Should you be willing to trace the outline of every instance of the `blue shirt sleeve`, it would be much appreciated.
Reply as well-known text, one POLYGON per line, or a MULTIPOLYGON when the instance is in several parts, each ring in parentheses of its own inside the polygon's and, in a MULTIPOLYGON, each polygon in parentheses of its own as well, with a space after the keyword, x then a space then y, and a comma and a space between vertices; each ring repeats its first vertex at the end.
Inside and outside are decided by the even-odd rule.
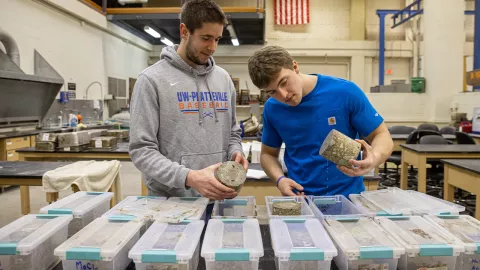
POLYGON ((349 96, 348 103, 350 114, 350 120, 352 125, 355 129, 361 136, 366 137, 372 133, 375 129, 379 127, 384 120, 376 110, 370 102, 365 94, 358 86, 351 82, 351 86, 349 90, 349 96))
POLYGON ((270 107, 268 103, 264 105, 263 118, 263 123, 262 140, 262 144, 264 144, 267 146, 274 148, 280 148, 283 142, 282 139, 275 128, 272 124, 273 120, 268 118, 268 113, 270 109, 271 111, 271 105, 270 107))

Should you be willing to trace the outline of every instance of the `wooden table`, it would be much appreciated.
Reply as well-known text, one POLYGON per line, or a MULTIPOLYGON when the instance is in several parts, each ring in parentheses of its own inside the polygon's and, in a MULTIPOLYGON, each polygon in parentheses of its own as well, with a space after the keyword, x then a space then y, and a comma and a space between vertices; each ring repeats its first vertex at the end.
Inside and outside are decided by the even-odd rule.
POLYGON ((408 185, 408 169, 409 165, 415 165, 418 169, 418 191, 421 192, 426 193, 426 165, 428 159, 448 159, 455 158, 457 159, 480 158, 480 145, 432 145, 410 144, 401 144, 402 152, 401 175, 400 187, 403 189, 407 189, 408 185))
MULTIPOLYGON (((256 196, 256 203, 259 205, 265 205, 265 196, 282 196, 276 185, 270 178, 266 177, 261 179, 251 179, 247 178, 247 180, 240 191, 239 196, 256 196)), ((377 174, 373 175, 368 175, 364 176, 364 184, 367 190, 377 190, 379 182, 382 178, 377 174)), ((263 170, 258 162, 249 164, 249 169, 263 170)))
MULTIPOLYGON (((70 164, 73 162, 18 162, 14 161, 10 162, 1 161, 0 164, 0 185, 16 185, 20 186, 20 193, 21 211, 23 215, 30 213, 30 195, 29 186, 42 186, 42 176, 48 171, 53 170, 70 164)), ((114 191, 115 195, 112 197, 111 206, 113 206, 122 199, 117 196, 116 188, 117 188, 118 175, 109 190, 110 191, 114 191)), ((52 202, 58 200, 58 193, 47 193, 47 202, 52 202)))
MULTIPOLYGON (((391 134, 391 135, 394 145, 393 151, 395 152, 399 152, 403 150, 401 148, 400 146, 401 144, 405 144, 409 134, 391 134)), ((444 134, 442 135, 445 139, 449 140, 454 141, 456 140, 456 136, 451 134, 444 134)))
MULTIPOLYGON (((71 160, 82 160, 86 159, 91 160, 116 160, 131 161, 128 150, 128 142, 121 142, 116 149, 108 151, 109 150, 102 151, 94 150, 96 151, 87 150, 80 152, 63 152, 57 151, 53 152, 41 151, 36 150, 34 147, 29 148, 25 148, 17 150, 19 157, 19 161, 48 161, 71 160)), ((142 179, 141 184, 141 195, 146 197, 147 193, 147 188, 142 179)))
POLYGON ((480 159, 444 159, 440 161, 444 163, 444 199, 452 202, 454 199, 454 188, 457 187, 477 195, 476 202, 475 218, 480 219, 480 198, 477 196, 480 195, 480 159))

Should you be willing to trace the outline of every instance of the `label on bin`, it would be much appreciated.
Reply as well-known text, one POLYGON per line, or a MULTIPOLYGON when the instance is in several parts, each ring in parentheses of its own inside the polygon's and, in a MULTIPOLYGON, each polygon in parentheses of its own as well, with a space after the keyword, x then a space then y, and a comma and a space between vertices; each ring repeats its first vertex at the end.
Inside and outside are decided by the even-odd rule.
POLYGON ((95 148, 102 148, 102 141, 100 140, 96 140, 95 143, 95 148))
POLYGON ((70 147, 66 147, 65 149, 64 147, 64 151, 70 151, 70 147))
POLYGON ((383 263, 385 264, 362 264, 358 266, 358 270, 388 270, 389 268, 389 264, 387 263, 383 263))
POLYGON ((45 134, 43 134, 42 139, 42 141, 48 141, 49 139, 49 134, 47 133, 45 134))

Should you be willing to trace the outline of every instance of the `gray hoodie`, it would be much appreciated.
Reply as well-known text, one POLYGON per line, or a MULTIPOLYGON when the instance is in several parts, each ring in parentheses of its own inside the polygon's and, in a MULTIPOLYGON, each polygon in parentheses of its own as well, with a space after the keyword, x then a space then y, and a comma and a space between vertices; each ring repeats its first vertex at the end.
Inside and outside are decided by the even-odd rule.
POLYGON ((135 166, 142 172, 142 176, 149 190, 149 195, 162 196, 200 196, 197 191, 185 186, 186 176, 191 169, 196 170, 202 169, 214 164, 230 160, 235 152, 242 153, 241 140, 241 130, 237 124, 235 111, 236 95, 232 81, 227 72, 223 69, 215 65, 213 58, 209 59, 208 65, 194 68, 188 65, 176 52, 178 45, 166 47, 162 50, 160 61, 145 70, 139 75, 133 91, 130 110, 131 114, 129 154, 135 166))

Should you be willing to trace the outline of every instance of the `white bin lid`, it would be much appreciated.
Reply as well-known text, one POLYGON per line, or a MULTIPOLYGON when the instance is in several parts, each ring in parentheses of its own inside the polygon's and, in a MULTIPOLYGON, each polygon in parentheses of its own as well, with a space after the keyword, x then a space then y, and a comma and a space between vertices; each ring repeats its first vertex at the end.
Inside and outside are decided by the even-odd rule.
POLYGON ((437 225, 426 220, 419 216, 400 216, 396 217, 375 217, 374 220, 399 243, 404 247, 406 252, 410 257, 421 256, 457 256, 462 252, 464 252, 464 248, 458 239, 437 225))
POLYGON ((273 250, 280 261, 328 261, 337 255, 337 250, 324 228, 318 219, 272 219, 269 224, 273 250))
POLYGON ((43 242, 64 227, 66 227, 72 219, 72 215, 55 215, 37 214, 39 215, 30 214, 22 217, 7 225, 0 229, 0 255, 28 255, 43 242))
POLYGON ((270 219, 279 218, 302 218, 300 219, 309 218, 313 218, 315 217, 310 207, 303 196, 265 196, 266 207, 267 209, 268 215, 270 219), (301 204, 301 215, 293 216, 287 216, 273 215, 273 203, 278 201, 293 201, 301 204))
POLYGON ((105 261, 111 261, 118 253, 139 231, 143 224, 140 219, 134 217, 126 216, 105 217, 101 216, 89 224, 54 250, 54 255, 60 257, 61 260, 82 260, 105 261))
POLYGON ((98 206, 103 203, 108 202, 112 198, 114 194, 110 192, 88 192, 80 191, 66 197, 47 206, 40 209, 40 213, 49 214, 71 214, 75 217, 82 217, 86 213, 90 211, 98 206))
POLYGON ((128 256, 136 263, 164 263, 187 264, 192 257, 199 243, 204 225, 204 220, 196 220, 194 221, 184 221, 180 223, 174 224, 154 222, 130 251, 128 256))
POLYGON ((379 216, 385 216, 389 215, 388 213, 382 210, 382 209, 375 205, 359 194, 350 194, 349 197, 353 204, 362 212, 370 217, 379 216))
POLYGON ((258 261, 264 254, 262 238, 260 231, 260 227, 257 219, 210 219, 205 234, 202 247, 201 256, 205 258, 206 261, 258 261))
POLYGON ((366 217, 362 217, 358 218, 344 218, 328 219, 324 220, 324 224, 332 239, 350 260, 367 259, 397 259, 406 252, 403 247, 393 240, 393 238, 388 234, 370 218, 366 217))
POLYGON ((470 216, 466 215, 431 215, 429 216, 424 216, 425 219, 429 221, 437 224, 452 234, 460 240, 465 248, 466 253, 471 254, 475 253, 480 254, 480 221, 470 216))
POLYGON ((388 188, 383 190, 371 191, 365 191, 360 194, 374 204, 385 211, 389 214, 394 215, 402 214, 403 215, 422 215, 435 214, 450 213, 448 214, 458 213, 465 210, 464 207, 429 196, 425 194, 421 194, 417 192, 408 192, 398 188, 388 188))

